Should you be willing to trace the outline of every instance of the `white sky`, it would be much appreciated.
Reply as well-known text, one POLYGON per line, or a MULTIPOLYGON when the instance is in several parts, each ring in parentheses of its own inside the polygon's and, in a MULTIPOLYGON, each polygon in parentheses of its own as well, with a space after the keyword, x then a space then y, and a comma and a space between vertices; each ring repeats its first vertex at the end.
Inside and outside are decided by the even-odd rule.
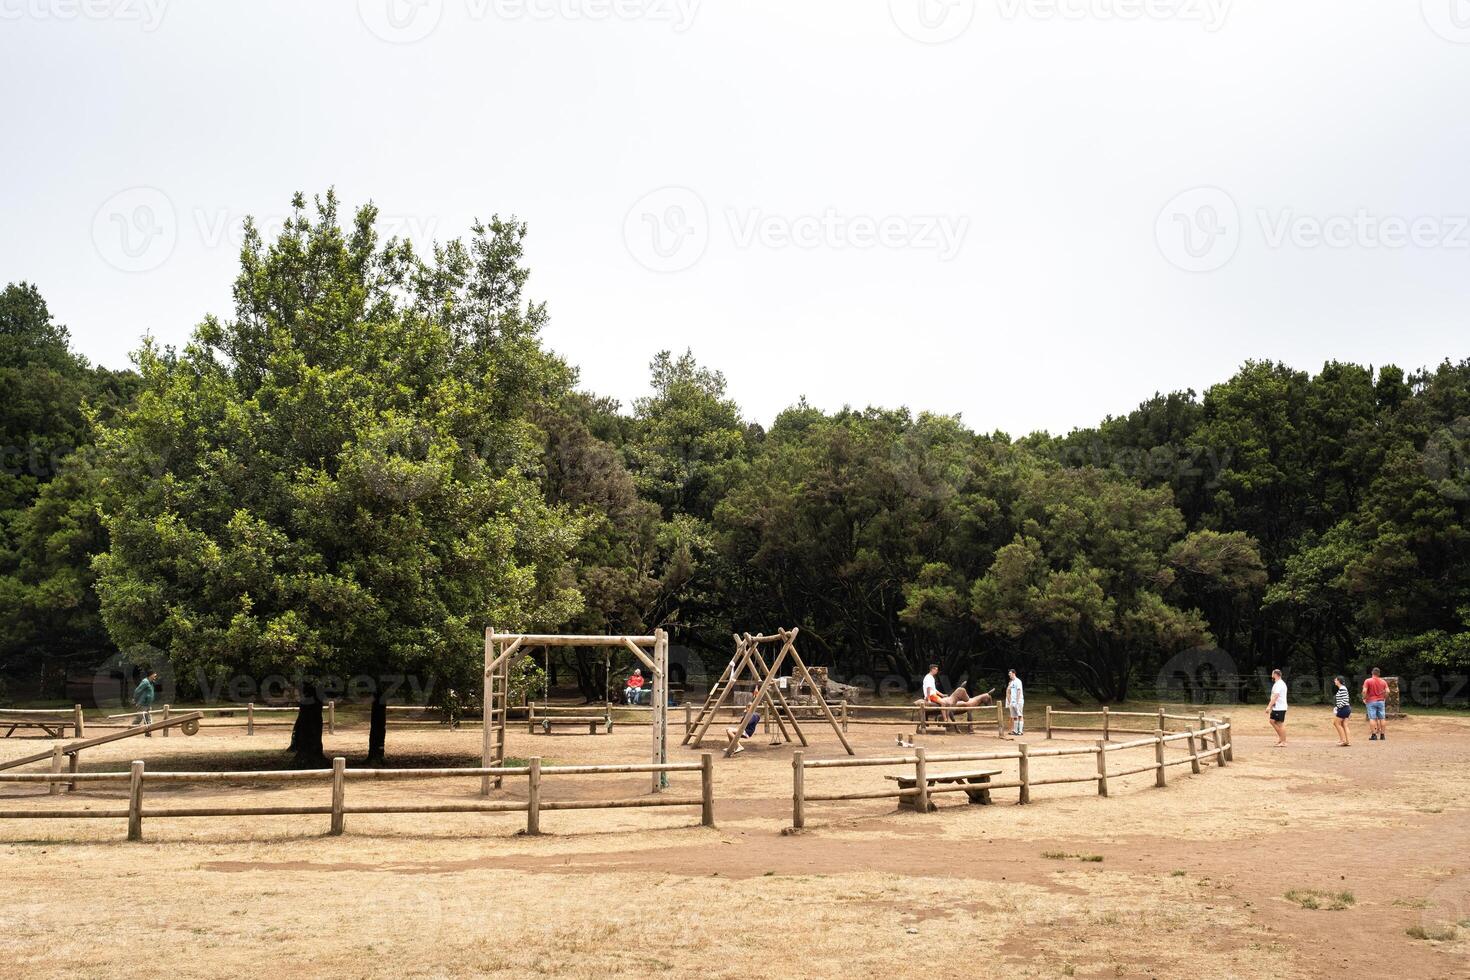
POLYGON ((872 403, 960 413, 978 430, 1063 430, 1127 410, 1156 390, 1208 386, 1254 356, 1316 370, 1327 357, 1411 367, 1467 356, 1464 308, 1470 295, 1470 110, 1470 2, 1461 0, 582 0, 0 0, 0 216, 0 281, 34 280, 88 357, 120 367, 143 333, 180 343, 205 312, 228 314, 242 217, 279 218, 293 193, 336 187, 348 207, 370 198, 416 240, 462 236, 474 216, 516 215, 530 222, 531 294, 550 303, 549 344, 580 366, 586 387, 628 401, 645 391, 646 363, 658 348, 686 348, 725 373, 747 414, 764 423, 803 393, 824 409, 872 403), (824 214, 833 228, 793 246, 824 214))

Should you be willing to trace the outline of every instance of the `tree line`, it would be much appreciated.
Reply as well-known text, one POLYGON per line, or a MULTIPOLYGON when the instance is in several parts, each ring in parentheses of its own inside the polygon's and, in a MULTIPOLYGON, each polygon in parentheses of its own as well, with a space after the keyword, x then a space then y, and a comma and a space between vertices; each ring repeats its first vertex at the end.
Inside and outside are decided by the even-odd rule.
MULTIPOLYGON (((525 224, 496 218, 426 253, 378 234, 371 204, 346 215, 331 192, 310 202, 298 194, 284 228, 269 242, 247 221, 231 316, 205 316, 182 349, 142 342, 129 372, 95 368, 78 356, 34 285, 11 284, 0 297, 0 367, 10 396, 0 411, 6 454, 0 480, 0 672, 16 694, 59 696, 67 675, 115 657, 167 659, 182 687, 239 675, 289 677, 304 706, 295 747, 304 758, 321 754, 310 726, 333 677, 367 678, 374 756, 383 754, 388 678, 409 675, 473 700, 483 628, 600 633, 671 629, 676 643, 724 657, 732 630, 800 625, 805 658, 843 675, 918 677, 930 662, 957 678, 1019 667, 1063 695, 1120 701, 1190 654, 1244 675, 1278 665, 1323 675, 1381 665, 1388 673, 1450 675, 1470 665, 1470 358, 1415 371, 1330 362, 1314 374, 1269 361, 1250 362, 1211 389, 1154 395, 1129 414, 1063 435, 974 432, 958 417, 875 407, 825 412, 799 400, 765 428, 745 418, 720 373, 687 352, 654 357, 648 394, 626 407, 578 387, 578 371, 541 342, 548 308, 526 294, 525 224)), ((601 696, 602 666, 571 654, 561 663, 588 696, 601 696)))

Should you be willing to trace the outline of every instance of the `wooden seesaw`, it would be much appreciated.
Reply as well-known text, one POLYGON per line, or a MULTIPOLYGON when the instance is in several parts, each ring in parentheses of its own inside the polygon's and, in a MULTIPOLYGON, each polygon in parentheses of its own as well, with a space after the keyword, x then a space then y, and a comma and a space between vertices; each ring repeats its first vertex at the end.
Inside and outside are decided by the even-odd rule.
MULTIPOLYGON (((40 762, 50 760, 52 774, 60 774, 62 757, 69 757, 69 773, 75 775, 79 769, 81 751, 124 739, 176 727, 186 735, 196 735, 203 716, 202 712, 190 712, 172 718, 137 727, 124 729, 66 744, 58 744, 46 751, 8 761, 0 762, 0 771, 40 762)), ((57 795, 60 791, 60 783, 53 781, 50 785, 50 795, 57 795)), ((75 790, 75 782, 66 784, 69 791, 75 790)))

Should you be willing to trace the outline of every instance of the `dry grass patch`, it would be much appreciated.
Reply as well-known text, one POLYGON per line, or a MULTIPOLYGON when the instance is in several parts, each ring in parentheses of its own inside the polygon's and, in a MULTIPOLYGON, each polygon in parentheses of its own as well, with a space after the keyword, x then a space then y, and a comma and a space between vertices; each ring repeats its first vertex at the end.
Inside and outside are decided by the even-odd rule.
POLYGON ((1355 897, 1350 891, 1329 892, 1313 889, 1294 889, 1287 892, 1284 897, 1305 909, 1314 910, 1329 910, 1333 911, 1344 910, 1355 904, 1355 897))

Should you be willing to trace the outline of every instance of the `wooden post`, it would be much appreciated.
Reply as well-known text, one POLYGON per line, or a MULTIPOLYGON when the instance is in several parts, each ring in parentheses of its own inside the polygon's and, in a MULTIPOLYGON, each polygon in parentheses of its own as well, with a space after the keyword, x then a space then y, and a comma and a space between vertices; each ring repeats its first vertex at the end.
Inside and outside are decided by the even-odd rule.
POLYGON ((83 710, 81 704, 74 704, 73 711, 73 717, 75 737, 79 739, 84 737, 84 723, 83 710))
POLYGON ((1096 742, 1098 753, 1097 765, 1098 775, 1098 795, 1105 798, 1109 796, 1106 754, 1106 742, 1101 740, 1096 742))
MULTIPOLYGON (((58 777, 62 772, 63 746, 57 743, 53 748, 50 769, 51 774, 58 777)), ((48 795, 59 795, 61 791, 61 783, 58 779, 48 783, 48 795)))
POLYGON ((997 733, 1000 738, 1006 738, 1006 732, 1004 716, 1004 705, 1000 702, 996 702, 996 715, 997 733))
POLYGON ((1029 765, 1029 746, 1025 743, 1020 743, 1019 748, 1020 755, 1019 762, 1019 779, 1020 783, 1018 804, 1030 804, 1029 765))
POLYGON ((247 736, 254 736, 254 703, 247 703, 247 736))
POLYGON ((327 706, 328 712, 328 733, 332 735, 336 735, 335 712, 335 699, 329 701, 327 706))
POLYGON ((132 761, 130 771, 130 789, 128 827, 128 833, 127 840, 132 841, 142 841, 142 805, 144 761, 132 761))
POLYGON ((929 797, 927 779, 927 768, 926 751, 924 747, 919 746, 915 748, 916 795, 914 803, 918 813, 925 814, 929 813, 929 797))
POLYGON ((1051 740, 1053 736, 1052 733, 1052 706, 1048 703, 1045 707, 1045 736, 1047 740, 1051 740))
POLYGON ((714 806, 713 771, 713 753, 706 752, 701 754, 701 774, 702 826, 715 827, 714 806))
MULTIPOLYGON (((169 720, 170 716, 171 705, 165 704, 163 707, 163 719, 165 722, 169 720)), ((170 728, 166 727, 162 731, 163 737, 169 737, 170 732, 170 728)))
POLYGON ((1187 742, 1188 748, 1191 758, 1192 773, 1197 774, 1201 773, 1201 767, 1195 730, 1191 729, 1187 742))
POLYGON ((1102 708, 1102 719, 1103 737, 1104 741, 1110 740, 1110 725, 1109 706, 1105 705, 1102 708))
POLYGON ((685 717, 684 730, 686 737, 693 731, 693 707, 691 703, 686 701, 684 706, 685 712, 685 717))
POLYGON ((534 757, 529 760, 528 801, 526 835, 531 836, 540 835, 540 800, 541 778, 541 757, 534 757))
MULTIPOLYGON (((80 752, 72 752, 69 757, 69 773, 75 775, 79 770, 80 752)), ((68 783, 68 792, 76 792, 76 781, 73 780, 68 783)))
POLYGON ((1224 762, 1233 762, 1233 728, 1231 724, 1229 716, 1225 716, 1222 720, 1225 726, 1225 750, 1221 757, 1224 762))
POLYGON ((849 728, 849 703, 845 698, 841 704, 841 720, 843 732, 847 732, 849 728))
POLYGON ((1160 706, 1158 710, 1158 724, 1157 729, 1163 732, 1167 732, 1167 724, 1165 716, 1166 713, 1164 707, 1160 706))
POLYGON ((804 778, 803 751, 795 751, 792 758, 793 774, 793 804, 792 825, 793 829, 801 830, 804 826, 804 778))
POLYGON ((1164 735, 1162 730, 1158 730, 1155 735, 1156 773, 1156 787, 1162 787, 1166 785, 1165 750, 1164 735))
MULTIPOLYGON (((494 627, 487 627, 485 634, 484 651, 484 668, 482 710, 482 768, 492 768, 492 740, 494 736, 492 729, 494 723, 493 700, 492 663, 494 651, 494 627)), ((489 796, 491 791, 491 777, 483 776, 481 782, 481 796, 489 796)))
POLYGON ((334 757, 332 765, 331 804, 332 810, 329 834, 333 836, 340 836, 344 829, 344 815, 343 811, 345 796, 345 757, 334 757))

